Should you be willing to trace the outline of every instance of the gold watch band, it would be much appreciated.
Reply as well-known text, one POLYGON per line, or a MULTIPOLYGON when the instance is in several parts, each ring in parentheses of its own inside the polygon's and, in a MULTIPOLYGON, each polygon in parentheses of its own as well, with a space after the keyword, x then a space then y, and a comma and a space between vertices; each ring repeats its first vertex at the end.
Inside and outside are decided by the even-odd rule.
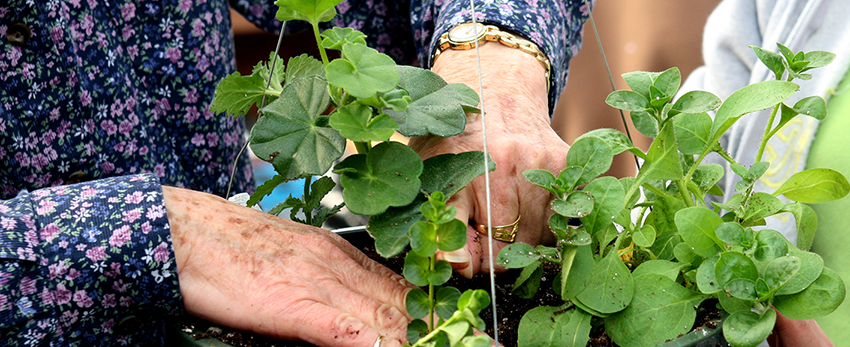
MULTIPOLYGON (((497 42, 509 47, 518 49, 534 56, 545 70, 545 74, 547 82, 547 90, 550 82, 551 65, 548 59, 539 47, 531 41, 519 37, 511 33, 502 30, 498 27, 493 25, 484 25, 479 22, 474 25, 481 27, 486 31, 482 35, 478 35, 476 39, 471 39, 458 42, 451 40, 450 36, 451 30, 441 35, 438 39, 436 49, 431 60, 432 64, 441 53, 448 49, 468 50, 474 48, 476 40, 481 44, 488 42, 497 42)), ((469 26, 473 25, 471 22, 458 25, 452 31, 463 26, 469 26)))

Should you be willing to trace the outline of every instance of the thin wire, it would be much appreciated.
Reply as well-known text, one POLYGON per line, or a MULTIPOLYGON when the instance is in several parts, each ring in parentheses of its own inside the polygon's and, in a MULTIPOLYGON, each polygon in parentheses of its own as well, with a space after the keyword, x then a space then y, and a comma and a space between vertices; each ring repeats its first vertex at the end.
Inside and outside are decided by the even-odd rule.
MULTIPOLYGON (((272 80, 271 76, 273 73, 278 58, 278 54, 282 41, 287 21, 282 21, 282 25, 272 61, 269 72, 268 80, 265 89, 268 90, 272 80)), ((250 140, 250 134, 249 137, 245 142, 237 155, 232 168, 229 182, 225 197, 227 200, 230 196, 232 187, 238 162, 247 147, 250 140)), ((267 94, 264 93, 261 103, 260 109, 266 105, 267 94)))
MULTIPOLYGON (((478 76, 479 90, 479 94, 481 97, 481 120, 484 154, 484 167, 486 206, 487 229, 492 231, 491 199, 490 190, 489 161, 489 156, 486 131, 486 117, 485 102, 480 54, 479 47, 479 42, 476 40, 474 45, 475 49, 478 76)), ((491 307, 492 305, 494 339, 495 345, 499 345, 498 341, 498 322, 496 302, 495 273, 494 269, 495 265, 493 259, 493 239, 491 233, 487 233, 489 255, 488 259, 490 268, 490 279, 491 307)), ((472 23, 473 28, 476 28, 476 16, 474 0, 470 0, 472 23)))
MULTIPOLYGON (((611 87, 613 91, 616 91, 616 87, 613 78, 612 73, 605 54, 598 31, 589 5, 588 0, 584 0, 585 6, 587 6, 589 11, 589 17, 602 58, 606 68, 609 81, 611 87)), ((633 142, 627 122, 626 122, 623 110, 618 109, 621 117, 622 122, 624 126, 628 139, 633 142)), ((639 171, 641 165, 636 155, 633 155, 636 164, 639 171)))

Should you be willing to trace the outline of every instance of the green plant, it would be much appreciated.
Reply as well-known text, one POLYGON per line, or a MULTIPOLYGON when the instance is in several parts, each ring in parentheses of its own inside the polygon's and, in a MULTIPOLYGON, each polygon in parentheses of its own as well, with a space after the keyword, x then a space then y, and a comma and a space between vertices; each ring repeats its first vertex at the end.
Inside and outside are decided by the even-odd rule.
POLYGON ((690 91, 672 102, 682 80, 676 67, 660 73, 633 72, 622 75, 632 90, 615 91, 605 100, 610 106, 630 112, 637 130, 654 139, 647 153, 635 148, 626 136, 613 129, 597 129, 577 138, 566 158, 566 168, 556 176, 544 170, 525 171, 527 179, 557 196, 550 207, 556 212, 548 222, 558 241, 555 247, 514 244, 500 251, 498 263, 510 268, 524 268, 513 290, 532 295, 540 284, 540 264, 545 261, 561 264, 560 279, 555 281, 554 291, 564 299, 563 307, 539 307, 527 313, 520 326, 520 346, 585 346, 592 326, 601 324, 612 339, 621 346, 655 346, 689 331, 694 323, 695 307, 705 299, 716 298, 728 317, 723 324, 724 337, 734 346, 756 346, 773 330, 777 310, 793 320, 815 318, 832 312, 845 298, 844 282, 815 254, 807 251, 817 227, 817 218, 807 203, 821 203, 841 198, 850 191, 850 185, 840 173, 827 169, 809 169, 791 176, 773 193, 753 192, 753 184, 770 166, 761 160, 767 140, 791 119, 800 114, 823 120, 826 115, 825 101, 818 96, 804 98, 792 105, 782 103, 800 88, 792 80, 812 78, 806 71, 829 64, 835 55, 827 52, 794 52, 779 44, 781 54, 753 47, 756 54, 775 74, 776 80, 758 83, 741 88, 724 100, 704 91, 690 91), (718 140, 742 115, 773 107, 754 165, 747 167, 735 162, 720 146, 718 140), (727 160, 740 180, 726 203, 705 204, 705 196, 725 194, 716 184, 724 175, 723 166, 703 163, 704 157, 713 151, 727 160), (627 151, 644 160, 637 176, 630 178, 597 177, 608 169, 614 155, 627 151), (797 219, 798 248, 775 230, 757 229, 766 217, 787 212, 797 219), (576 228, 567 225, 568 218, 579 218, 583 224, 576 228), (786 204, 776 197, 780 194, 793 201, 786 204), (713 118, 707 113, 716 110, 713 118))
POLYGON ((477 313, 489 303, 489 295, 484 290, 471 290, 461 294, 457 289, 443 286, 452 274, 449 262, 436 259, 436 250, 450 251, 460 249, 466 243, 466 223, 455 219, 456 208, 446 206, 445 201, 485 171, 483 151, 435 156, 424 161, 410 148, 389 138, 396 131, 406 136, 435 135, 445 137, 462 133, 466 124, 466 112, 477 112, 478 95, 466 85, 448 83, 431 71, 408 66, 399 66, 388 56, 366 45, 364 33, 348 28, 333 28, 320 32, 319 23, 332 19, 341 0, 278 0, 278 20, 305 20, 312 26, 322 61, 305 55, 290 59, 286 65, 277 64, 274 52, 267 63, 259 63, 249 77, 236 73, 220 81, 210 108, 215 112, 243 115, 256 103, 262 115, 252 129, 249 144, 257 156, 273 164, 277 175, 258 188, 247 204, 253 205, 279 185, 292 179, 307 178, 302 198, 290 197, 269 212, 277 215, 290 208, 290 219, 318 226, 344 206, 320 207, 321 200, 336 184, 327 176, 311 182, 311 177, 324 174, 332 168, 340 177, 345 204, 351 212, 371 217, 368 227, 379 253, 387 258, 399 254, 410 244, 412 250, 405 258, 404 276, 412 283, 428 289, 411 291, 407 298, 408 311, 416 320, 410 323, 408 337, 413 346, 443 346, 447 340, 451 346, 490 346, 487 336, 472 336, 473 328, 484 329, 484 324, 477 313), (342 159, 347 139, 352 141, 358 153, 342 159), (327 49, 340 51, 342 57, 329 62, 327 49))

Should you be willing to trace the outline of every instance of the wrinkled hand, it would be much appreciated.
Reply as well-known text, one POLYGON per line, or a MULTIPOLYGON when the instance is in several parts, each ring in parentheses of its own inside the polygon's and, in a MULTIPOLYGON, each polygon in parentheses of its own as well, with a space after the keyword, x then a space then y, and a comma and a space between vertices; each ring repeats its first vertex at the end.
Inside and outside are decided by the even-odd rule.
POLYGON ((379 335, 385 337, 382 346, 400 346, 404 343, 408 319, 404 304, 405 295, 411 287, 403 278, 368 258, 340 237, 325 230, 295 223, 231 203, 212 195, 177 188, 163 187, 163 191, 174 245, 181 291, 186 309, 190 313, 216 323, 277 338, 303 340, 321 346, 373 346, 379 335))
MULTIPOLYGON (((565 167, 565 157, 569 147, 551 128, 548 113, 547 83, 544 69, 531 54, 496 43, 488 43, 480 47, 486 118, 488 148, 492 160, 496 161, 496 169, 490 176, 493 226, 509 225, 522 215, 516 241, 532 244, 551 242, 553 237, 548 227, 550 193, 529 183, 523 176, 523 171, 531 169, 545 169, 557 174, 565 167)), ((456 153, 483 149, 480 115, 470 113, 464 134, 447 138, 428 136, 412 138, 409 145, 424 158, 446 153, 456 153)), ((489 271, 489 256, 487 239, 475 231, 473 224, 467 227, 468 242, 464 249, 441 255, 457 270, 467 278, 480 271, 489 271)), ((436 61, 432 69, 450 83, 465 83, 479 93, 475 51, 446 50, 436 61)), ((485 177, 478 178, 451 199, 449 204, 458 208, 457 218, 470 220, 471 224, 487 222, 485 177)), ((508 243, 494 240, 494 256, 508 243)))

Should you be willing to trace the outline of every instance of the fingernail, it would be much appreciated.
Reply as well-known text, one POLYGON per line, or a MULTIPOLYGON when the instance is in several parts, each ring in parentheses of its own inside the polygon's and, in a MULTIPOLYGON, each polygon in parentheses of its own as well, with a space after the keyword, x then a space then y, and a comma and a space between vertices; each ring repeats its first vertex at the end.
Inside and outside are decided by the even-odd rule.
POLYGON ((467 263, 471 261, 471 256, 469 252, 463 248, 457 250, 449 252, 445 252, 443 255, 443 259, 451 263, 467 263))

